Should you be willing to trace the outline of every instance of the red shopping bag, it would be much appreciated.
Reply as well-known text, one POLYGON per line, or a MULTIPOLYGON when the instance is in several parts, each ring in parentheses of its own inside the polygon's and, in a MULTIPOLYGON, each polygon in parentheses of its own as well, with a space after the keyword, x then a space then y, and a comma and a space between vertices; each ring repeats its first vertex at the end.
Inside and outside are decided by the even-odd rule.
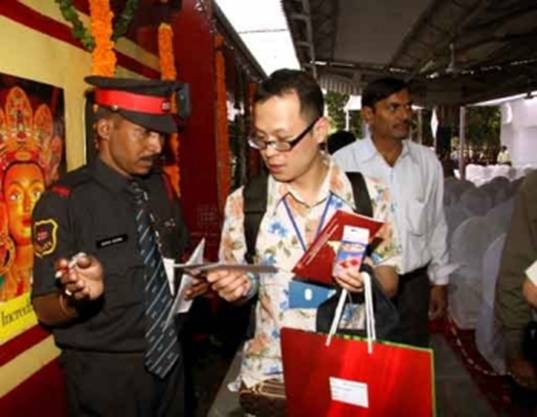
POLYGON ((289 417, 351 417, 430 417, 434 415, 433 357, 432 350, 381 342, 373 342, 372 352, 368 354, 367 339, 351 339, 334 336, 329 346, 324 345, 327 339, 326 335, 287 328, 283 328, 281 334, 281 342, 285 385, 289 417))

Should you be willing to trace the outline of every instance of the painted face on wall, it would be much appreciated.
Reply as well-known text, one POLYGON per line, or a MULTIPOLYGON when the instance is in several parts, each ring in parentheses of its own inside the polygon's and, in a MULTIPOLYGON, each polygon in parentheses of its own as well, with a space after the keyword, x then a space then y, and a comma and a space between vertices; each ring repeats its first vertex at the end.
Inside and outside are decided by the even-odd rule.
POLYGON ((18 162, 8 167, 4 175, 3 188, 8 220, 9 231, 17 246, 27 245, 31 244, 31 215, 34 207, 46 187, 43 173, 40 167, 36 164, 32 162, 18 162))

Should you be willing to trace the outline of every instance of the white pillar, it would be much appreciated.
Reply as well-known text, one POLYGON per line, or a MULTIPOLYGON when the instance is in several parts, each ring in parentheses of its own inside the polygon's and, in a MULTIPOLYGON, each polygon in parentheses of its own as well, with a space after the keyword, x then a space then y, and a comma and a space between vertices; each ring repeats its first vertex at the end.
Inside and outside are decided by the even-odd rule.
POLYGON ((466 114, 466 108, 462 105, 459 110, 459 171, 461 179, 465 179, 465 162, 464 158, 465 136, 466 114))
POLYGON ((417 142, 420 144, 424 143, 423 142, 423 113, 421 108, 417 110, 417 142))

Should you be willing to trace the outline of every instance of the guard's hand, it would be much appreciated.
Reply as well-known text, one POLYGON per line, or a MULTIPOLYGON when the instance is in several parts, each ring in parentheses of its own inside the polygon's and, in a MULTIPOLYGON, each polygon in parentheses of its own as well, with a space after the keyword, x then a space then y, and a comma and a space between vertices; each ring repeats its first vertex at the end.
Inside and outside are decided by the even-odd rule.
POLYGON ((354 293, 363 291, 364 286, 361 274, 357 268, 353 267, 354 268, 338 268, 337 272, 334 276, 335 281, 343 288, 349 291, 354 293))
POLYGON ((191 286, 186 290, 185 295, 185 299, 189 300, 202 295, 208 291, 209 287, 209 283, 203 278, 198 278, 192 277, 193 281, 191 286))
POLYGON ((430 292, 429 315, 429 320, 435 320, 443 318, 445 316, 447 308, 447 285, 432 285, 430 292))
POLYGON ((101 263, 95 257, 83 254, 78 256, 70 261, 64 258, 57 260, 55 266, 56 276, 63 288, 65 294, 75 300, 80 301, 86 300, 90 301, 98 298, 104 293, 103 270, 101 263))
POLYGON ((537 286, 532 283, 527 277, 524 281, 523 286, 523 295, 527 303, 531 305, 534 309, 537 309, 537 286))
POLYGON ((229 302, 233 302, 238 300, 246 295, 250 291, 252 284, 247 275, 242 272, 230 270, 216 270, 208 273, 207 280, 215 292, 217 292, 220 297, 229 302))

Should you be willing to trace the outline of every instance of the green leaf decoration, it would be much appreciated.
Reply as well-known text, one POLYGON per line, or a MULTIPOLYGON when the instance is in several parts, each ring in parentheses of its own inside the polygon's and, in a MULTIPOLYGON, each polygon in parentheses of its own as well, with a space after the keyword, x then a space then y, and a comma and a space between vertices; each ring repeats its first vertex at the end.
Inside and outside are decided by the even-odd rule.
MULTIPOLYGON (((73 4, 73 0, 55 0, 59 7, 63 17, 67 21, 72 25, 72 32, 74 37, 79 40, 85 49, 91 52, 95 47, 95 41, 91 33, 80 20, 78 13, 73 4)), ((127 1, 121 14, 115 20, 112 36, 112 40, 115 41, 125 35, 132 20, 139 6, 139 0, 127 0, 127 1)))

